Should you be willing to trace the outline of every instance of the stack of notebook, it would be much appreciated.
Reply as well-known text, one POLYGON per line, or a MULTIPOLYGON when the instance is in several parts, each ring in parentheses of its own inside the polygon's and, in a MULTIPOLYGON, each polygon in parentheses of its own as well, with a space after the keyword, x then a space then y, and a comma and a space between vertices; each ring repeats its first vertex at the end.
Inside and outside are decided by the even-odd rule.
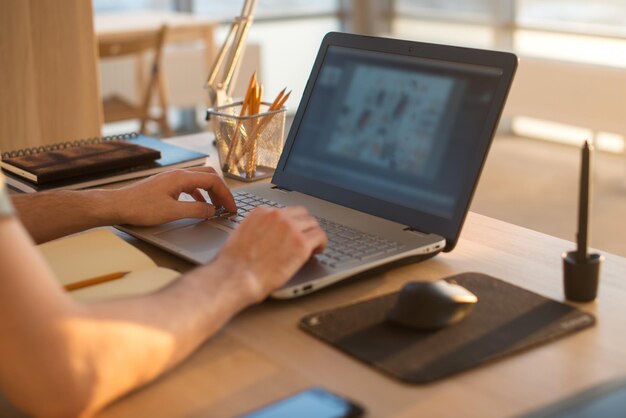
POLYGON ((3 153, 0 162, 7 184, 12 188, 26 193, 59 189, 80 189, 152 175, 170 169, 191 167, 204 165, 208 155, 162 142, 158 139, 136 134, 127 134, 119 136, 98 138, 56 144, 44 147, 19 150, 3 153))

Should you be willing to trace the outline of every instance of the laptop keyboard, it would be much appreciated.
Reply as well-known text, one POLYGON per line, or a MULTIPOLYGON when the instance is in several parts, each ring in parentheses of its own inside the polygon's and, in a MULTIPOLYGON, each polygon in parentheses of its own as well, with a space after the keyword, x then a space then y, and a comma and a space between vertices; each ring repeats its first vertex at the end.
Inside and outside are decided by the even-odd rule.
MULTIPOLYGON (((355 262, 374 258, 403 249, 403 245, 321 218, 316 216, 318 222, 327 235, 328 239, 328 244, 324 252, 315 256, 320 263, 333 267, 340 267, 355 262)), ((247 192, 237 191, 232 193, 238 208, 237 214, 222 213, 219 219, 223 221, 232 222, 234 227, 242 221, 253 208, 262 206, 280 208, 285 206, 247 192)))

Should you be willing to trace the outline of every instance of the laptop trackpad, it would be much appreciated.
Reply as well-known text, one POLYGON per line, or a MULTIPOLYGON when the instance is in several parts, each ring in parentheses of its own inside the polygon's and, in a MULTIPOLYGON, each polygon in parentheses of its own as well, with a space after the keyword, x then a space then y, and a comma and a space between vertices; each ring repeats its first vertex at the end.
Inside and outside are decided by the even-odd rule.
POLYGON ((158 238, 175 245, 187 251, 194 253, 203 253, 220 249, 228 238, 230 234, 214 224, 207 222, 199 222, 199 223, 177 229, 165 231, 161 233, 155 234, 158 238))

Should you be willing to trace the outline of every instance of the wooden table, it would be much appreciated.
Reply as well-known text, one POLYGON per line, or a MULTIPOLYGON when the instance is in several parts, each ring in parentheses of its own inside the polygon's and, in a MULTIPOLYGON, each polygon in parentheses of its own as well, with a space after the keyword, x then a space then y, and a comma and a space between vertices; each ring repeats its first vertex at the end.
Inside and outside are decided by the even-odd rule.
MULTIPOLYGON (((319 385, 357 400, 367 408, 369 417, 509 417, 523 413, 612 378, 626 375, 626 259, 608 253, 604 264, 598 301, 581 307, 597 316, 598 322, 595 327, 515 356, 424 386, 406 385, 383 375, 299 330, 296 323, 304 315, 397 290, 408 280, 432 280, 462 272, 477 271, 489 274, 555 299, 562 300, 560 253, 573 247, 573 243, 470 212, 457 248, 423 263, 399 268, 382 275, 338 285, 308 296, 288 301, 268 301, 244 311, 181 365, 149 385, 114 403, 98 416, 103 418, 132 417, 228 417, 239 414, 311 386, 319 385)), ((181 262, 153 247, 150 252, 157 262, 168 265, 181 262)))
POLYGON ((626 375, 626 286, 624 278, 626 259, 608 254, 603 269, 599 300, 582 308, 597 315, 598 323, 595 327, 504 360, 425 386, 412 386, 400 383, 362 364, 299 330, 296 322, 306 314, 397 290, 408 280, 431 280, 466 271, 478 271, 489 274, 555 299, 562 300, 560 253, 572 247, 572 243, 470 212, 457 248, 423 263, 397 269, 382 275, 336 286, 302 298, 289 301, 269 301, 249 309, 237 317, 217 335, 202 346, 188 361, 150 385, 115 403, 99 415, 106 418, 135 416, 166 417, 229 417, 255 408, 304 388, 320 385, 351 397, 365 405, 371 417, 509 417, 528 411, 614 377, 626 375))
MULTIPOLYGON (((477 271, 489 274, 555 299, 563 301, 560 253, 573 247, 572 243, 470 212, 457 248, 423 263, 396 269, 385 274, 349 283, 341 284, 308 296, 288 301, 269 301, 244 311, 183 364, 157 381, 112 405, 99 415, 104 418, 136 416, 165 417, 227 417, 239 414, 311 386, 320 385, 348 396, 365 405, 371 417, 507 417, 523 413, 614 377, 626 375, 626 259, 608 253, 604 264, 598 301, 581 307, 597 316, 598 324, 593 328, 501 361, 425 386, 406 385, 381 374, 299 330, 296 323, 304 315, 397 290, 408 280, 432 280, 462 272, 477 271)), ((158 262, 173 262, 172 257, 153 249, 152 254, 158 262)), ((197 135, 189 138, 203 143, 209 140, 197 135)))

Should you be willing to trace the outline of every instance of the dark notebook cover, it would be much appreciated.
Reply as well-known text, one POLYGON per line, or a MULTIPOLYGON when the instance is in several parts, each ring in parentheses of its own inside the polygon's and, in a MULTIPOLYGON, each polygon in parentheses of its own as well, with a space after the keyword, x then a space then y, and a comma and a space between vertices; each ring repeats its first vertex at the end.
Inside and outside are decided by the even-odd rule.
POLYGON ((19 173, 10 168, 5 166, 8 170, 39 185, 57 181, 69 179, 146 164, 161 158, 161 153, 157 150, 126 141, 108 141, 100 143, 70 147, 64 149, 47 151, 29 155, 3 159, 3 163, 11 165, 26 172, 26 174, 19 173))
POLYGON ((472 313, 460 323, 435 331, 420 331, 386 321, 386 315, 397 299, 397 292, 349 305, 306 316, 300 321, 300 328, 352 356, 388 374, 409 383, 428 383, 554 340, 588 327, 595 323, 595 317, 576 308, 547 298, 490 276, 478 273, 464 273, 450 278, 478 296, 478 302, 472 313))
POLYGON ((191 167, 205 165, 207 154, 170 144, 155 138, 141 135, 124 140, 126 142, 139 145, 160 151, 161 158, 150 163, 122 169, 84 176, 78 178, 51 182, 43 185, 39 185, 21 178, 5 170, 4 171, 7 183, 10 187, 16 190, 29 193, 60 189, 80 189, 153 175, 170 169, 191 167))

